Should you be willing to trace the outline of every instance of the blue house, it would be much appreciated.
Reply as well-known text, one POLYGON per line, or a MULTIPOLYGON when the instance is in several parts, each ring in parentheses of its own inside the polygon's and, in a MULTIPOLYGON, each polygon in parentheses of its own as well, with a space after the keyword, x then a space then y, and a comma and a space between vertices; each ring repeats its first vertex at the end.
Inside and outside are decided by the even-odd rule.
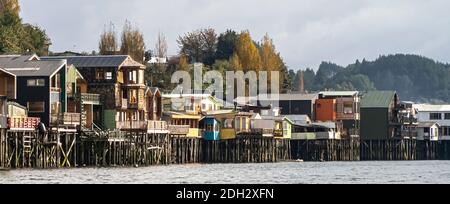
POLYGON ((201 129, 203 130, 203 134, 202 135, 205 140, 212 141, 216 141, 220 140, 220 124, 218 120, 211 116, 206 116, 208 117, 204 117, 200 122, 201 129))

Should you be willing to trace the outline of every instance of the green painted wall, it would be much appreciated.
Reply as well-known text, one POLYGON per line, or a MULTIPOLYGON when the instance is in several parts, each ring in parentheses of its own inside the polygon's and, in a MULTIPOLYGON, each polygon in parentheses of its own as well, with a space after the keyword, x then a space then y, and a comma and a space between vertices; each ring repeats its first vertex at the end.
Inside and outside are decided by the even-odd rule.
POLYGON ((384 140, 389 139, 389 125, 388 116, 389 116, 387 108, 361 108, 361 140, 384 140))
POLYGON ((105 110, 104 112, 103 123, 103 127, 108 130, 115 130, 116 128, 116 119, 115 121, 117 111, 115 110, 105 110))

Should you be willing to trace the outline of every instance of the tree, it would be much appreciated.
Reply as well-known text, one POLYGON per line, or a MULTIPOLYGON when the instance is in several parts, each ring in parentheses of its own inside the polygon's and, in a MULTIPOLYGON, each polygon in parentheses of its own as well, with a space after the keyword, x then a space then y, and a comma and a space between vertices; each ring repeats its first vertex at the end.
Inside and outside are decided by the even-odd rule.
POLYGON ((232 30, 227 30, 227 31, 221 34, 218 38, 217 48, 216 55, 216 60, 229 60, 233 55, 239 35, 234 31, 232 30))
POLYGON ((233 67, 233 70, 238 71, 243 69, 243 68, 238 55, 236 54, 238 53, 234 53, 230 59, 230 65, 232 69, 233 67))
POLYGON ((139 62, 144 63, 145 47, 144 37, 142 33, 136 28, 132 27, 130 22, 126 20, 126 22, 123 29, 121 41, 121 47, 120 52, 125 55, 129 55, 135 60, 139 62))
POLYGON ((43 30, 37 26, 29 24, 24 24, 23 28, 25 33, 25 35, 22 40, 23 46, 22 50, 23 50, 35 53, 38 55, 45 56, 49 54, 49 45, 51 44, 50 40, 45 32, 45 30, 43 30))
POLYGON ((0 14, 4 13, 8 11, 11 12, 17 16, 19 16, 20 8, 18 0, 0 0, 0 14))
POLYGON ((114 28, 114 24, 111 22, 109 26, 109 29, 104 31, 101 35, 100 37, 99 48, 99 53, 102 55, 114 55, 117 53, 118 49, 117 35, 114 28))
POLYGON ((190 71, 189 66, 189 64, 186 56, 182 54, 180 57, 179 63, 178 66, 178 70, 182 71, 186 71, 188 72, 190 71))
POLYGON ((22 23, 22 19, 15 13, 15 11, 6 10, 0 14, 0 54, 21 54, 27 52, 34 52, 40 55, 48 55, 48 51, 50 43, 50 40, 47 35, 45 31, 37 26, 22 23))
POLYGON ((189 63, 198 62, 203 63, 207 65, 212 65, 215 61, 215 55, 217 48, 217 35, 214 29, 208 28, 210 29, 200 29, 186 34, 178 38, 177 42, 180 48, 180 54, 184 55, 189 58, 189 63))
POLYGON ((167 57, 167 53, 168 47, 165 35, 161 32, 159 32, 156 44, 155 45, 155 53, 154 53, 156 57, 162 58, 166 58, 167 57))
POLYGON ((260 71, 262 67, 261 64, 261 57, 259 51, 251 37, 249 31, 243 31, 240 35, 237 43, 236 46, 235 52, 243 69, 243 71, 260 71))

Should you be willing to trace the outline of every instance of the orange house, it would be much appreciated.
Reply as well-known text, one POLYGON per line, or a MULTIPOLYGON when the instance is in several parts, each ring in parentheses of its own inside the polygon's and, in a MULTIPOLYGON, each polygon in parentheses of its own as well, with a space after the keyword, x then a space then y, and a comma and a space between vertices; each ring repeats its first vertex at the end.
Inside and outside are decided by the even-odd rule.
POLYGON ((336 99, 317 99, 315 105, 315 112, 316 118, 314 118, 318 121, 324 122, 331 121, 336 121, 337 117, 336 106, 336 99))

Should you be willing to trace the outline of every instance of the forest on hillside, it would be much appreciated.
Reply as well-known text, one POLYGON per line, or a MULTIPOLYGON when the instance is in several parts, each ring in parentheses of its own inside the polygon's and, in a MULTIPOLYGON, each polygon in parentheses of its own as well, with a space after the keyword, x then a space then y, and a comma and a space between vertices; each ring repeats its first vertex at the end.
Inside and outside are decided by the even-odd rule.
POLYGON ((397 91, 401 99, 417 102, 442 103, 446 103, 450 102, 450 65, 438 62, 422 56, 414 55, 397 54, 393 55, 381 56, 377 59, 373 61, 359 60, 345 67, 329 62, 322 62, 316 73, 311 69, 301 70, 295 73, 292 69, 289 74, 293 81, 293 85, 295 91, 299 90, 301 86, 301 75, 303 75, 304 86, 304 90, 310 92, 325 90, 356 90, 360 91, 381 90, 393 90, 397 91))

